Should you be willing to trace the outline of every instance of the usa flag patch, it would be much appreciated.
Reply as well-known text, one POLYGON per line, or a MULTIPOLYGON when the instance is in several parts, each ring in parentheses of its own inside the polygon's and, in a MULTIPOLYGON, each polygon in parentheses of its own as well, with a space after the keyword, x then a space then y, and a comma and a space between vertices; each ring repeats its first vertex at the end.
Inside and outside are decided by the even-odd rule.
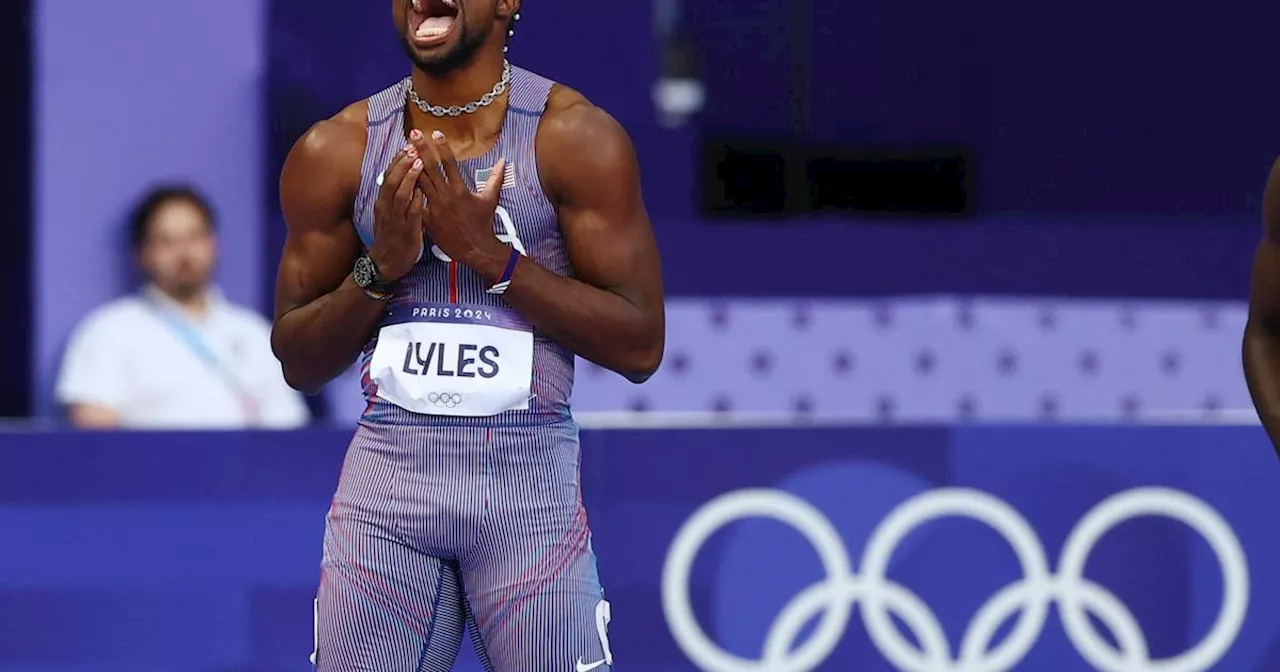
MULTIPOLYGON (((509 162, 504 169, 504 177, 502 185, 503 190, 515 187, 516 183, 515 168, 514 164, 509 162)), ((482 193, 492 172, 492 168, 476 170, 475 179, 477 193, 482 193)))

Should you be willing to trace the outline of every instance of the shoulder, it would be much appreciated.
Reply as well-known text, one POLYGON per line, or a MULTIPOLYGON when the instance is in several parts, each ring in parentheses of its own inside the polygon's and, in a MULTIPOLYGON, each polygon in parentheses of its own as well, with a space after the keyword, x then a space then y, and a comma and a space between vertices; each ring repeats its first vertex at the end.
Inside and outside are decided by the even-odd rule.
POLYGON ((588 154, 609 156, 619 153, 630 154, 632 150, 631 140, 623 127, 604 109, 593 104, 583 94, 557 83, 552 90, 538 130, 538 141, 541 149, 544 144, 548 150, 560 153, 590 149, 588 154))
POLYGON ((280 178, 280 199, 288 223, 313 219, 330 220, 333 213, 350 207, 359 189, 366 137, 367 102, 363 101, 349 106, 336 115, 315 124, 297 140, 285 161, 280 178))
POLYGON ((75 327, 72 336, 73 340, 89 339, 97 343, 128 337, 136 331, 140 320, 146 318, 146 309, 141 300, 135 297, 123 297, 109 302, 92 310, 75 327))
POLYGON ((308 129, 295 143, 286 160, 282 177, 283 182, 298 174, 325 174, 358 178, 366 143, 367 101, 361 101, 350 105, 333 117, 318 122, 308 129))
POLYGON ((557 193, 570 189, 579 181, 608 176, 621 181, 635 181, 638 168, 634 147, 628 133, 614 117, 573 89, 557 84, 552 90, 539 125, 536 142, 540 168, 550 186, 557 193))

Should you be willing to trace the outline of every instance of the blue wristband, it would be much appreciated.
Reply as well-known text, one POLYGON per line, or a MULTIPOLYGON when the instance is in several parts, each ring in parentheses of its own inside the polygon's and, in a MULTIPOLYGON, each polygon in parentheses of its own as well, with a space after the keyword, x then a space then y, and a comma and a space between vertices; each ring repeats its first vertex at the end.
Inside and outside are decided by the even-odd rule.
POLYGON ((509 287, 516 268, 522 255, 513 247, 510 252, 506 265, 500 277, 487 291, 487 293, 498 295, 503 294, 509 287))

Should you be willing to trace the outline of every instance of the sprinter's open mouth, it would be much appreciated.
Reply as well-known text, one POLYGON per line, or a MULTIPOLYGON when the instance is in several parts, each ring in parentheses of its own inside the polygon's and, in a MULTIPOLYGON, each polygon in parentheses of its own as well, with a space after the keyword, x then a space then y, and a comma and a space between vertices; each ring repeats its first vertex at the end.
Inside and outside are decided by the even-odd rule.
POLYGON ((419 46, 429 46, 444 41, 452 31, 458 15, 457 0, 409 0, 409 25, 413 42, 419 46))

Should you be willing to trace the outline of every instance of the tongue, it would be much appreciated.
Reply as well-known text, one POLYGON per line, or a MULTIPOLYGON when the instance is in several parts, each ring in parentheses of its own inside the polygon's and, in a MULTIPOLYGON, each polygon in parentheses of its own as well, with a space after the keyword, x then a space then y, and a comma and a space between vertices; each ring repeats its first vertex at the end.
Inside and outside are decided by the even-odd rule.
POLYGON ((423 21, 416 32, 416 36, 423 38, 441 35, 449 31, 454 21, 454 17, 432 17, 423 21))

